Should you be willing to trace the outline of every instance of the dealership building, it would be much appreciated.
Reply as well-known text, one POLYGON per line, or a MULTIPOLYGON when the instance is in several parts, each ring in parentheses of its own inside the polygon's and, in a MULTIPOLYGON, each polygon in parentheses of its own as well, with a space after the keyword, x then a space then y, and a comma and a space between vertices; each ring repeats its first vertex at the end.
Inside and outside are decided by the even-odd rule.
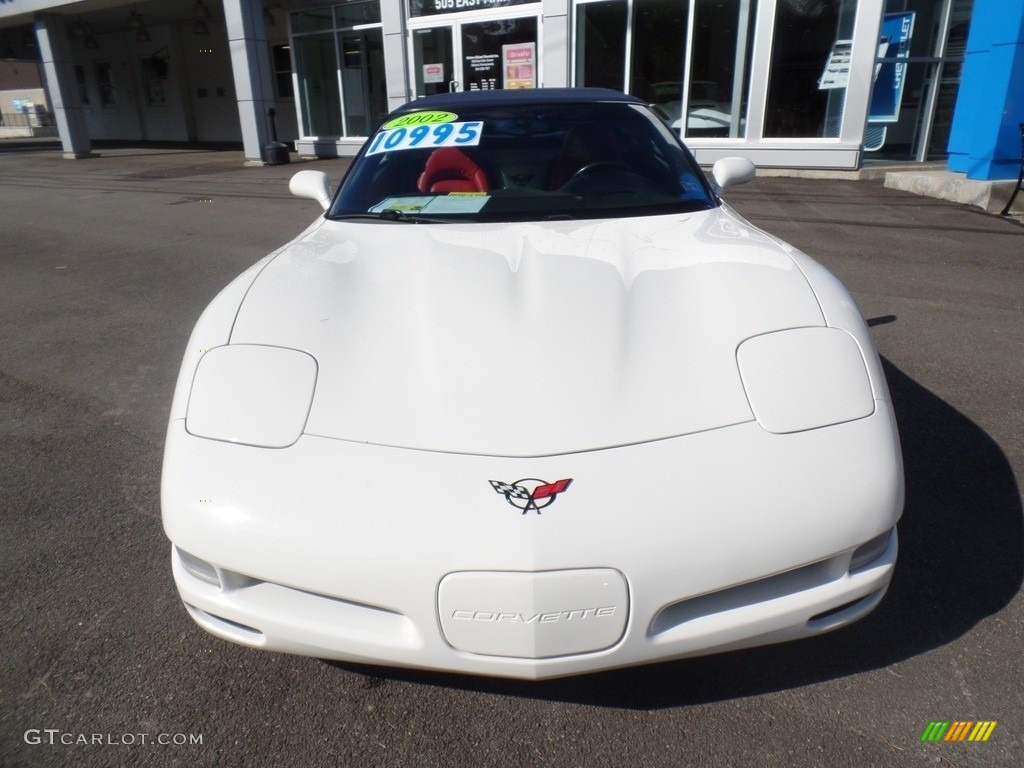
POLYGON ((388 111, 415 97, 446 91, 553 86, 599 86, 629 92, 658 106, 703 163, 740 153, 762 167, 854 170, 874 161, 918 163, 944 159, 949 169, 982 180, 1017 178, 1024 113, 1024 3, 1020 0, 538 0, 148 0, 0 0, 0 131, 44 105, 69 157, 88 156, 94 141, 242 142, 249 161, 260 162, 274 137, 308 156, 353 155, 388 111), (46 89, 27 88, 23 73, 37 67, 46 89))

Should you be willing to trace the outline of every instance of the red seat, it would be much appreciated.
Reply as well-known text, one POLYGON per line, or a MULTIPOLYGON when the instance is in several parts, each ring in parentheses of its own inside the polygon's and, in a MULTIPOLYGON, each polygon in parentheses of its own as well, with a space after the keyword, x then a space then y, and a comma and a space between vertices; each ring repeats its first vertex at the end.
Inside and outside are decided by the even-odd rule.
POLYGON ((444 147, 434 150, 428 159, 417 185, 421 192, 439 193, 444 192, 489 192, 489 184, 485 172, 460 149, 453 147, 444 147))

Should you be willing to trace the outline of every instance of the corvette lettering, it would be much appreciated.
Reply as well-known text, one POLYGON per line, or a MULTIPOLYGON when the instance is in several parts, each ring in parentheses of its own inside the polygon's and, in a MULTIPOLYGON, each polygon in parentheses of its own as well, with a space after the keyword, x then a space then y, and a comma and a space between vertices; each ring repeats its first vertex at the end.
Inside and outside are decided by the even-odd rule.
POLYGON ((572 621, 580 621, 590 618, 614 617, 617 606, 606 606, 593 608, 579 609, 567 611, 530 614, 489 611, 455 610, 452 614, 452 618, 458 620, 494 623, 538 624, 545 624, 572 621))
POLYGON ((523 515, 532 510, 539 515, 541 510, 551 505, 559 494, 565 491, 573 481, 571 477, 550 483, 536 478, 525 478, 509 483, 493 480, 489 481, 496 492, 504 496, 508 503, 521 510, 523 515))

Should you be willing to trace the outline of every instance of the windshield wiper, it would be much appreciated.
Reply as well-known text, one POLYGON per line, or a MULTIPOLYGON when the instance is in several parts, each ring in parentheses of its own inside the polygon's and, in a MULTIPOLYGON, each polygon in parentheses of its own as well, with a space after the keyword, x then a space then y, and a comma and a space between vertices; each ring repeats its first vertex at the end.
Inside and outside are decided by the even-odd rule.
POLYGON ((389 208, 380 212, 379 216, 385 220, 394 221, 401 221, 413 223, 444 223, 448 220, 421 216, 409 213, 396 209, 389 208))
POLYGON ((388 209, 380 212, 350 212, 331 215, 326 218, 335 221, 353 219, 366 219, 378 221, 400 222, 411 223, 444 223, 448 220, 434 218, 424 217, 399 211, 392 209, 388 209))

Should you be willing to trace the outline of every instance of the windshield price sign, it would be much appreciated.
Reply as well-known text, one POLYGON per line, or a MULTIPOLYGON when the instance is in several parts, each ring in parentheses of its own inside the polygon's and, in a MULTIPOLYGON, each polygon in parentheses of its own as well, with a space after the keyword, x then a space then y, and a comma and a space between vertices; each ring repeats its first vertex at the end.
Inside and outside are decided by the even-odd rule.
POLYGON ((479 144, 483 124, 480 120, 472 122, 449 122, 432 124, 423 124, 409 127, 403 126, 381 131, 375 137, 365 155, 369 156, 383 152, 420 148, 429 148, 455 146, 474 146, 479 144))

